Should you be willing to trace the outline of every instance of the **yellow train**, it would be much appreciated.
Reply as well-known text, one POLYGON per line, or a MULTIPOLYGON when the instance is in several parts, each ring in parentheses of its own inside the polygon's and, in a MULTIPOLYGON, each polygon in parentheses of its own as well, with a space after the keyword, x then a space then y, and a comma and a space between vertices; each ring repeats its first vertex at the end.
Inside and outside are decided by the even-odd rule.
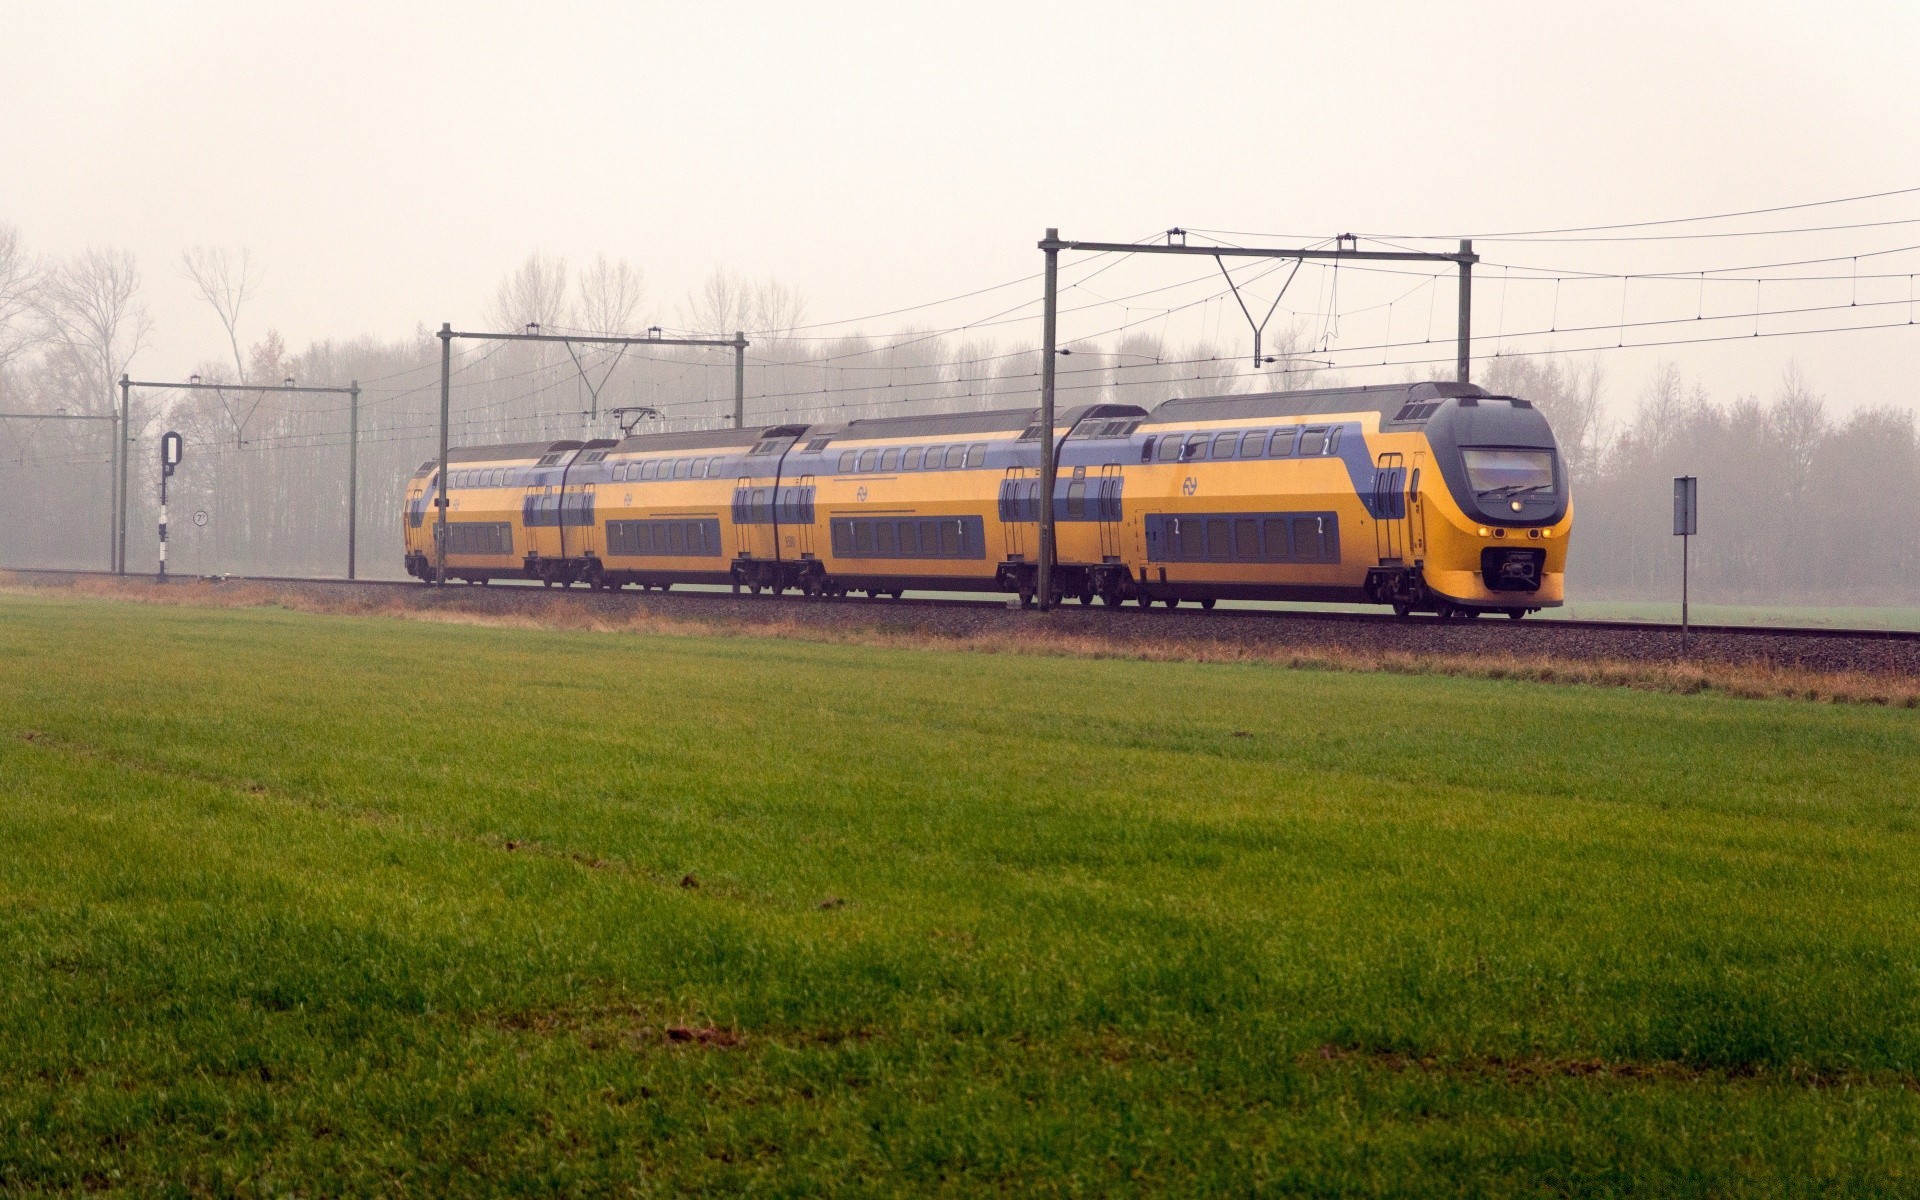
MULTIPOLYGON (((1549 424, 1529 402, 1464 384, 1420 384, 1171 399, 1152 409, 1105 403, 1062 411, 1051 434, 1057 456, 1055 598, 1210 606, 1221 598, 1368 602, 1447 616, 1502 612, 1516 617, 1562 603, 1572 501, 1549 424)), ((823 596, 902 594, 905 590, 1004 591, 1030 601, 1036 586, 1041 430, 1034 408, 971 413, 457 449, 450 454, 445 568, 448 579, 526 578, 607 588, 712 583, 823 596)), ((437 462, 426 462, 407 484, 406 569, 423 580, 436 577, 437 462)))

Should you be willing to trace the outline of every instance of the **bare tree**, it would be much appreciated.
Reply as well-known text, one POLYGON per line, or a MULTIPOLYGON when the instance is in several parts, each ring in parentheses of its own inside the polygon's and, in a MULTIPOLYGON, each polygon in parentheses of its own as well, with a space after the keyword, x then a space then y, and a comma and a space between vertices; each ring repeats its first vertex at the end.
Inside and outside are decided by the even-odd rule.
POLYGON ((561 325, 567 313, 567 265, 563 258, 545 256, 536 249, 521 266, 508 274, 499 285, 490 315, 498 330, 505 332, 517 332, 530 325, 549 327, 561 325))
POLYGON ((790 334, 805 318, 805 303, 797 289, 778 280, 769 279, 754 283, 735 273, 717 268, 688 299, 681 309, 682 322, 688 328, 701 333, 724 334, 739 330, 760 334, 763 338, 778 339, 790 334))
POLYGON ((242 247, 237 256, 221 248, 195 247, 184 252, 182 258, 186 273, 216 315, 228 336, 237 380, 245 380, 246 374, 238 332, 242 311, 257 289, 260 281, 248 250, 242 247))
POLYGON ((580 326, 590 333, 606 335, 623 335, 632 332, 636 324, 636 315, 645 295, 644 274, 623 260, 609 261, 603 254, 579 276, 576 312, 580 326))
POLYGON ((0 223, 0 374, 4 374, 14 357, 33 346, 43 333, 34 320, 42 273, 39 263, 26 249, 17 227, 0 223))
POLYGON ((82 361, 93 376, 92 397, 85 402, 90 409, 103 401, 108 411, 112 408, 116 379, 149 336, 153 325, 138 297, 139 275, 135 258, 130 252, 92 247, 58 264, 46 277, 36 297, 36 307, 58 345, 82 361))
POLYGON ((715 269, 694 293, 690 294, 681 311, 682 324, 687 328, 703 334, 713 334, 745 328, 749 309, 748 285, 743 278, 722 269, 715 269))

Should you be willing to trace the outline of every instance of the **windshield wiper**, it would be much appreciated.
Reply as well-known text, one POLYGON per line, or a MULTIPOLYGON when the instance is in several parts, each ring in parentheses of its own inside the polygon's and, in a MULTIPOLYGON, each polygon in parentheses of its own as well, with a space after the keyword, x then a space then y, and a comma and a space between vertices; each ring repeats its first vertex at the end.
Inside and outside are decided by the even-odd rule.
POLYGON ((1482 497, 1507 498, 1512 496, 1545 490, 1550 490, 1555 486, 1551 483, 1540 483, 1529 485, 1507 485, 1477 493, 1482 497))

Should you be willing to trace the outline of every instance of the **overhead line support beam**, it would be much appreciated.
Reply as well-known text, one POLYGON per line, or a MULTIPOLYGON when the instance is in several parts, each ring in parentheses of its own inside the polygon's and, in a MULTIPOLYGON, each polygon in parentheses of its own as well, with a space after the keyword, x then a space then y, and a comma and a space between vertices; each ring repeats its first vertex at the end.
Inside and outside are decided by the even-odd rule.
MULTIPOLYGON (((354 572, 355 515, 353 511, 356 487, 359 384, 355 380, 347 387, 286 384, 262 385, 131 380, 124 373, 119 382, 122 394, 121 416, 118 420, 124 431, 130 412, 128 397, 131 388, 141 388, 186 391, 244 391, 265 393, 346 395, 350 398, 348 577, 352 579, 354 572)), ((121 440, 124 444, 118 446, 120 473, 116 501, 113 571, 125 575, 126 486, 125 469, 129 446, 133 439, 129 430, 121 440)))

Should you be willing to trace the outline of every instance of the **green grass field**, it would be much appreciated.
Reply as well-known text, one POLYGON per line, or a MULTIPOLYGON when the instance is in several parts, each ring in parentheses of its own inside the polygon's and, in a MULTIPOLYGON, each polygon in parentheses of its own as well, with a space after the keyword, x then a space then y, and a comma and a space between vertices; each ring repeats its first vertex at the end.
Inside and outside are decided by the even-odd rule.
POLYGON ((1920 1194, 1920 741, 1907 711, 1454 679, 521 630, 0 594, 0 1191, 156 1194, 872 1195, 1629 1194, 1920 1194))

